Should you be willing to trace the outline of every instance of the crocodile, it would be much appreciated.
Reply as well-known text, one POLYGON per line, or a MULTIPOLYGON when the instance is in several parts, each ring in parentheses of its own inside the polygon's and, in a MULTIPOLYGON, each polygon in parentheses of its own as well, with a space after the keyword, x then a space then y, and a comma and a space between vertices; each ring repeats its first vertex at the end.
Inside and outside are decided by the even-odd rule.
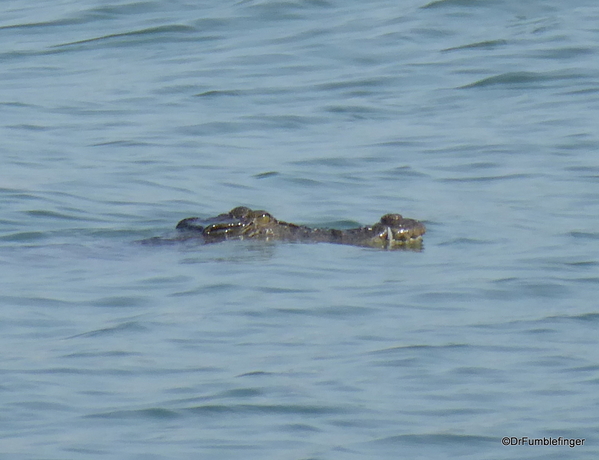
POLYGON ((213 243, 228 240, 243 240, 248 239, 270 241, 305 242, 321 242, 387 249, 406 249, 419 250, 422 246, 422 236, 426 230, 424 224, 416 220, 403 217, 399 214, 387 214, 381 217, 380 221, 372 225, 344 230, 324 228, 315 228, 286 222, 276 219, 268 212, 261 210, 254 210, 243 206, 235 208, 228 212, 209 219, 202 219, 195 217, 183 219, 177 224, 176 228, 179 232, 178 239, 183 240, 201 237, 204 243, 213 243))

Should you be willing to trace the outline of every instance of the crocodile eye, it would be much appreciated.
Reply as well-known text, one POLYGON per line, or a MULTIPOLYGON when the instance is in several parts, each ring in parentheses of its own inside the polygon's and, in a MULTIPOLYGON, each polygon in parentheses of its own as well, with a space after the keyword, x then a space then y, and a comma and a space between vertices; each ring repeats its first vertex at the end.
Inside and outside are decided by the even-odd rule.
POLYGON ((253 211, 251 218, 257 223, 260 224, 267 224, 274 221, 274 219, 271 214, 265 211, 253 211))
POLYGON ((403 219, 402 215, 398 214, 386 214, 381 218, 380 223, 390 226, 397 226, 401 221, 402 223, 403 219))

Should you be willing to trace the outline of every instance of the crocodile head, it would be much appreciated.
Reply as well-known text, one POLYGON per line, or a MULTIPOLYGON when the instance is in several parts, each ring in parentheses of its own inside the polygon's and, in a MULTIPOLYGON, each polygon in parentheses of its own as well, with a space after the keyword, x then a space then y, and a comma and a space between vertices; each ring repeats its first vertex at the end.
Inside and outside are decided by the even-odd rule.
POLYGON ((379 222, 370 227, 365 227, 358 229, 345 231, 346 236, 342 239, 347 240, 347 244, 353 244, 365 246, 390 249, 411 248, 419 248, 422 244, 422 236, 426 231, 424 224, 414 219, 405 218, 399 214, 386 214, 381 218, 379 222))
POLYGON ((210 232, 210 231, 214 230, 216 236, 217 230, 225 231, 224 230, 229 227, 234 228, 238 226, 242 223, 248 221, 250 213, 255 212, 246 207, 237 207, 228 212, 208 219, 204 219, 196 217, 187 218, 182 220, 177 224, 176 229, 180 231, 187 232, 203 233, 206 231, 210 232))
POLYGON ((252 210, 246 207, 239 207, 232 209, 227 215, 229 219, 222 219, 221 221, 212 223, 203 228, 202 234, 207 242, 216 242, 231 239, 240 239, 251 238, 270 239, 267 237, 274 235, 276 229, 280 224, 270 213, 260 210, 252 210))

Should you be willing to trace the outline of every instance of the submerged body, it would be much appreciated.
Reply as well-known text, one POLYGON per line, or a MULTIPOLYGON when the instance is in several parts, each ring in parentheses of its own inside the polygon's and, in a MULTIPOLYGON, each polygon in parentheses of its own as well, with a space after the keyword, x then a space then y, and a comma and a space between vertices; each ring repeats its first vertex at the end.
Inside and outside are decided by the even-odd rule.
POLYGON ((179 222, 176 228, 181 234, 181 239, 200 237, 207 243, 217 242, 234 239, 253 239, 269 241, 306 242, 322 242, 389 249, 420 249, 422 242, 422 236, 426 230, 424 224, 416 220, 405 218, 398 214, 386 214, 374 225, 345 230, 315 228, 289 223, 275 219, 270 213, 260 210, 252 210, 246 207, 237 207, 227 213, 205 220, 198 218, 188 218, 179 222))

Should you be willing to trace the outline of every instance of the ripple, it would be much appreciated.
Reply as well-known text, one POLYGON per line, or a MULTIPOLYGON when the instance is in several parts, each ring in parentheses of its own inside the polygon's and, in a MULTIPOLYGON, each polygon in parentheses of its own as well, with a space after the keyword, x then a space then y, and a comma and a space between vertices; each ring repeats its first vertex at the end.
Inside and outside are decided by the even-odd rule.
POLYGON ((151 408, 133 410, 119 410, 99 413, 84 415, 85 418, 121 419, 134 419, 138 418, 147 419, 159 419, 159 420, 180 418, 182 414, 180 412, 168 409, 157 407, 151 408))
POLYGON ((542 87, 541 83, 551 81, 557 81, 570 78, 576 78, 573 76, 550 75, 534 72, 509 72, 485 78, 469 84, 460 87, 457 89, 480 88, 500 86, 517 89, 522 88, 542 87))
POLYGON ((25 242, 40 241, 49 238, 48 232, 18 232, 11 234, 0 236, 1 241, 21 242, 25 242))
POLYGON ((31 210, 29 211, 25 211, 26 214, 35 217, 48 218, 66 220, 79 221, 83 221, 88 220, 87 218, 75 217, 77 216, 57 212, 53 211, 41 210, 31 210))
POLYGON ((447 48, 441 51, 447 52, 452 51, 474 49, 490 50, 509 44, 506 40, 497 39, 499 40, 490 40, 479 42, 453 47, 447 48))
POLYGON ((121 334, 123 333, 128 336, 132 332, 143 332, 149 329, 136 321, 130 321, 111 327, 107 327, 71 336, 70 339, 84 337, 108 336, 109 335, 121 334))
MULTIPOLYGON (((55 45, 51 48, 63 48, 92 43, 100 43, 108 41, 113 42, 117 39, 125 38, 118 42, 122 45, 136 45, 140 42, 132 42, 127 38, 138 37, 147 41, 159 41, 164 42, 166 37, 170 35, 173 39, 180 40, 182 38, 175 36, 178 34, 188 34, 197 30, 195 27, 183 25, 166 25, 137 30, 127 32, 117 33, 86 39, 55 45)), ((201 37, 202 40, 211 39, 215 37, 201 37)))
POLYGON ((268 172, 259 173, 252 176, 253 177, 259 179, 263 179, 275 176, 280 175, 280 173, 276 171, 266 171, 268 172))
POLYGON ((565 320, 569 320, 580 321, 586 323, 592 323, 599 322, 599 313, 593 313, 585 313, 577 315, 565 315, 551 316, 546 319, 554 321, 565 320))
POLYGON ((465 448, 469 445, 478 444, 488 445, 490 443, 497 444, 498 438, 493 437, 468 435, 450 434, 427 433, 425 434, 412 434, 398 435, 380 438, 370 442, 374 443, 395 444, 402 444, 407 443, 412 444, 439 445, 456 446, 465 448))
POLYGON ((436 0, 421 7, 423 9, 443 8, 448 7, 487 7, 490 1, 482 2, 475 0, 436 0))
POLYGON ((351 79, 329 83, 324 83, 317 86, 317 89, 325 91, 349 90, 375 88, 388 85, 391 78, 389 77, 381 77, 378 78, 351 79))
POLYGON ((307 415, 317 415, 340 414, 347 413, 349 409, 344 409, 337 407, 314 405, 290 404, 235 404, 225 405, 209 404, 183 409, 187 412, 197 415, 209 415, 228 413, 236 413, 241 414, 245 413, 272 414, 285 414, 290 415, 294 414, 307 415))
POLYGON ((576 231, 572 231, 568 233, 570 234, 569 235, 576 239, 589 240, 598 240, 599 238, 599 232, 588 232, 576 231))
POLYGON ((194 95, 196 97, 207 98, 228 97, 232 97, 239 96, 243 94, 241 91, 231 90, 210 90, 194 95))

